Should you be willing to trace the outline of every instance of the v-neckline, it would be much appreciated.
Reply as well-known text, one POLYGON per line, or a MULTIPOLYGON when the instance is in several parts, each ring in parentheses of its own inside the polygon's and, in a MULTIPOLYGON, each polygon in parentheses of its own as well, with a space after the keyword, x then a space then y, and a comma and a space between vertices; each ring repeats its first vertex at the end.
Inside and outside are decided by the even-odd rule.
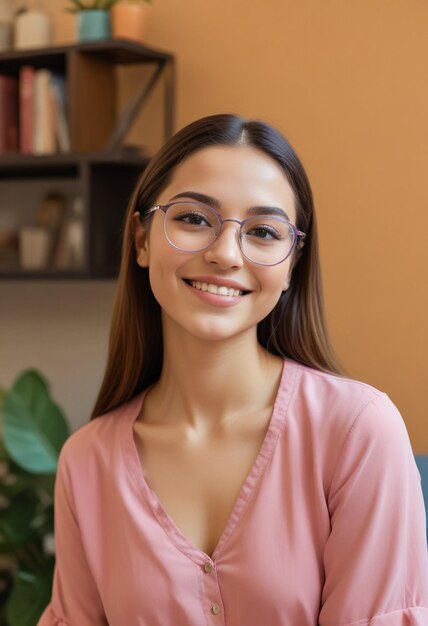
POLYGON ((165 531, 167 535, 180 551, 197 563, 203 565, 207 560, 216 561, 232 534, 244 512, 247 504, 259 481, 272 454, 285 421, 287 407, 297 372, 297 363, 290 359, 284 358, 279 382, 272 412, 263 442, 248 474, 242 485, 213 553, 209 555, 190 541, 178 527, 146 480, 143 466, 134 437, 134 424, 140 414, 145 396, 152 385, 135 396, 128 404, 128 410, 122 420, 124 430, 123 445, 125 460, 129 471, 138 489, 142 493, 158 521, 165 531))

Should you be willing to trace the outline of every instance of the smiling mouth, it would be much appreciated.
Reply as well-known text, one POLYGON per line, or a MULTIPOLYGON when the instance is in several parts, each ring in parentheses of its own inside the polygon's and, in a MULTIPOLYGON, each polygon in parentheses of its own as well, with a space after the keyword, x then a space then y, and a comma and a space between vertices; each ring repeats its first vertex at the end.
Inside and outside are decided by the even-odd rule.
POLYGON ((242 296, 251 293, 250 291, 240 290, 235 289, 231 287, 214 285, 207 283, 199 281, 195 281, 188 279, 183 279, 188 285, 196 289, 209 293, 216 295, 229 296, 242 296))

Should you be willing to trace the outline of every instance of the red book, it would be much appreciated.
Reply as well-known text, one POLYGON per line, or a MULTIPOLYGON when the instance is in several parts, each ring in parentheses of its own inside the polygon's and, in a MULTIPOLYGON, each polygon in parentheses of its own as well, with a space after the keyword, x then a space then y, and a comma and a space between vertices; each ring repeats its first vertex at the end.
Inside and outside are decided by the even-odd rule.
POLYGON ((33 150, 33 121, 34 117, 33 112, 34 84, 34 78, 35 70, 32 66, 21 66, 19 78, 19 89, 20 105, 19 109, 20 135, 20 149, 23 154, 31 154, 33 150))
POLYGON ((0 75, 0 154, 4 154, 12 152, 17 152, 19 149, 19 106, 18 83, 18 78, 6 75, 0 75))

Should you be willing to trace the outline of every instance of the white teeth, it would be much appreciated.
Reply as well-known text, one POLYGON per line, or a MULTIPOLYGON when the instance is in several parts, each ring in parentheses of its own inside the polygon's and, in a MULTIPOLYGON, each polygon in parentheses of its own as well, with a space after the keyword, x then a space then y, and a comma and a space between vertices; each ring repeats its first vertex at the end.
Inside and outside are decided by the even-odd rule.
POLYGON ((220 286, 203 282, 197 281, 191 281, 192 287, 211 293, 224 296, 237 296, 242 295, 243 292, 235 289, 231 287, 224 286, 220 286))

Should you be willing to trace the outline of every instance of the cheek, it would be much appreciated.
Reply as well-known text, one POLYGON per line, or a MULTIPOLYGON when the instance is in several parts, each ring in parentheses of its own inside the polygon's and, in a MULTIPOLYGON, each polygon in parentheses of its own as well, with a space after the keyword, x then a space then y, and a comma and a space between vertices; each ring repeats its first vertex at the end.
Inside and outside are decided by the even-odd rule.
POLYGON ((279 297, 282 291, 286 286, 285 284, 289 275, 290 267, 290 262, 287 258, 287 261, 280 265, 271 267, 259 274, 259 282, 262 287, 262 289, 266 294, 271 293, 273 297, 279 297))
POLYGON ((174 250, 166 240, 159 240, 153 248, 150 258, 149 271, 149 278, 152 291, 156 299, 161 306, 166 309, 171 308, 173 302, 175 302, 181 285, 179 276, 180 272, 180 267, 188 260, 186 255, 174 250))

